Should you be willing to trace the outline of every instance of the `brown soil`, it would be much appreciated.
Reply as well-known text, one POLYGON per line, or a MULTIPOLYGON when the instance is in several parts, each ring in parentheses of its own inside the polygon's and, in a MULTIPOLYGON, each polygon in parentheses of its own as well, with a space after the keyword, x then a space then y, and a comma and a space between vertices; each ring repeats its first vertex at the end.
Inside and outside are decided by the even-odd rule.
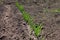
POLYGON ((22 16, 22 14, 17 8, 15 5, 16 0, 2 0, 0 3, 0 40, 41 40, 42 37, 44 37, 44 40, 60 40, 60 13, 55 13, 49 12, 47 13, 43 11, 44 8, 53 9, 60 8, 60 0, 18 0, 20 4, 24 5, 25 10, 32 16, 34 17, 34 22, 37 24, 43 23, 43 27, 42 32, 39 37, 36 37, 33 32, 30 32, 33 30, 31 30, 29 25, 25 22, 22 16))

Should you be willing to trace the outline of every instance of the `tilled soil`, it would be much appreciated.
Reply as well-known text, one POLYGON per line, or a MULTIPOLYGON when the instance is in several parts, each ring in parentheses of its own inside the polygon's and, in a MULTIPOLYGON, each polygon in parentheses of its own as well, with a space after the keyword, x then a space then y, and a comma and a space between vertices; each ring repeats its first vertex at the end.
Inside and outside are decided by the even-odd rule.
POLYGON ((43 23, 43 27, 42 32, 39 36, 40 37, 36 37, 30 28, 30 25, 29 27, 28 23, 25 22, 22 16, 22 14, 17 8, 15 5, 16 0, 2 0, 0 3, 0 40, 41 40, 42 37, 44 37, 44 40, 60 40, 60 13, 44 12, 43 10, 44 8, 53 9, 60 8, 60 0, 18 0, 20 4, 22 4, 24 7, 27 13, 28 12, 33 18, 34 16, 34 22, 37 24, 43 23))

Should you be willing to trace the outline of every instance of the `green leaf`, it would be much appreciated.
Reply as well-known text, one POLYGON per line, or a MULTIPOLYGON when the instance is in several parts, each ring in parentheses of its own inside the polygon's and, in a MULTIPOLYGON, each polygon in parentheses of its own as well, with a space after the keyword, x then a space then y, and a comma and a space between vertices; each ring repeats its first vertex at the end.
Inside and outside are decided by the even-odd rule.
POLYGON ((24 9, 23 5, 22 5, 17 2, 16 1, 16 6, 22 13, 24 10, 24 9))
POLYGON ((39 35, 42 29, 42 26, 41 25, 37 25, 33 22, 33 18, 25 11, 23 6, 17 2, 16 1, 16 6, 20 11, 21 12, 24 19, 31 27, 33 29, 36 36, 40 36, 39 35))
POLYGON ((42 30, 42 25, 36 25, 35 23, 34 31, 36 36, 39 36, 42 30))

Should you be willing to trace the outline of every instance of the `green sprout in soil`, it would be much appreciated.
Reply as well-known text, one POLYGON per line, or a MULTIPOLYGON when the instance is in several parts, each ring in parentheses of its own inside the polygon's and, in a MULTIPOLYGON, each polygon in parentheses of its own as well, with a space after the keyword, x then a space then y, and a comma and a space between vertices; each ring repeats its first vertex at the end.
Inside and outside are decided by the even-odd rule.
POLYGON ((47 12, 58 13, 60 13, 60 8, 54 9, 48 9, 46 8, 42 11, 47 12))
POLYGON ((24 19, 30 26, 32 30, 33 30, 35 35, 38 37, 40 34, 42 30, 42 24, 38 25, 37 25, 33 22, 33 18, 25 11, 23 5, 19 4, 16 0, 16 6, 20 11, 21 12, 24 19))

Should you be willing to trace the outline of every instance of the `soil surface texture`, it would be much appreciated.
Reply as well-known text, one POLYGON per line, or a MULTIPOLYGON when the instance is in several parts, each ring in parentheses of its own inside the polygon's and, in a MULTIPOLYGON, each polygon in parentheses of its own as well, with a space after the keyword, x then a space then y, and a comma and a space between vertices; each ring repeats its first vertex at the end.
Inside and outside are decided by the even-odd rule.
POLYGON ((30 25, 27 25, 29 24, 25 22, 23 18, 22 14, 17 8, 15 4, 16 0, 0 0, 0 40, 41 40, 43 36, 44 40, 60 40, 60 13, 56 12, 46 12, 42 11, 46 8, 49 9, 57 9, 58 8, 59 10, 60 6, 60 0, 18 0, 18 2, 24 6, 25 11, 29 13, 33 18, 34 16, 34 22, 37 24, 43 23, 43 26, 41 34, 40 33, 39 37, 36 37, 30 27, 30 25))

